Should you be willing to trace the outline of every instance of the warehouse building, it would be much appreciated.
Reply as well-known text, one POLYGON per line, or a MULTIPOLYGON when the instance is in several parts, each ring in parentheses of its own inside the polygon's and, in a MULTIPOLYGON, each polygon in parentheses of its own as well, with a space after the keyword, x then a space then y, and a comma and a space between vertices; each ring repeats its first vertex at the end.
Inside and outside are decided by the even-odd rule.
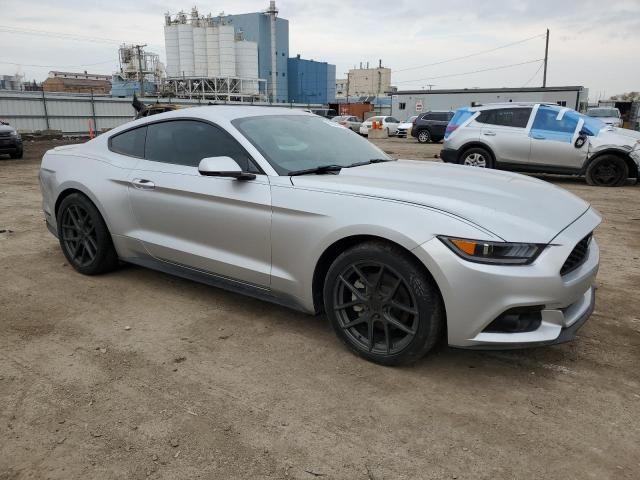
POLYGON ((86 71, 82 72, 72 72, 50 71, 47 78, 42 84, 42 89, 47 92, 82 93, 109 94, 111 90, 111 75, 90 74, 86 71))
POLYGON ((335 101, 336 77, 336 66, 323 62, 319 62, 303 59, 299 56, 288 59, 288 89, 289 101, 294 103, 327 104, 335 101))
POLYGON ((423 111, 454 110, 464 106, 472 106, 482 104, 506 102, 544 102, 557 104, 581 111, 585 110, 588 102, 588 90, 582 86, 559 86, 557 87, 513 88, 489 88, 438 90, 409 90, 395 92, 392 96, 392 114, 402 118, 409 117, 423 111))

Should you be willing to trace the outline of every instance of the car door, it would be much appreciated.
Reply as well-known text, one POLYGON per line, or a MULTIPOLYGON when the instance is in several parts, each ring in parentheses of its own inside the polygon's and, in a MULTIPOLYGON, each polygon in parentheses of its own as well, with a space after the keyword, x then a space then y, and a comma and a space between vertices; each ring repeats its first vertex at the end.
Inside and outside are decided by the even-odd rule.
POLYGON ((538 166, 550 166, 561 169, 580 170, 587 156, 588 141, 578 149, 574 146, 583 122, 578 113, 569 109, 545 105, 540 105, 535 113, 535 117, 530 130, 531 146, 530 164, 538 166))
POLYGON ((197 120, 180 119, 153 123, 148 125, 145 149, 145 158, 136 165, 129 190, 130 205, 138 226, 137 236, 151 256, 157 259, 265 288, 270 284, 271 253, 270 238, 271 214, 271 197, 268 177, 260 172, 242 146, 225 131, 219 127, 197 120), (239 180, 226 177, 201 176, 198 170, 200 159, 214 156, 228 156, 236 160, 243 169, 256 174, 255 180, 239 180))
POLYGON ((450 118, 448 113, 444 112, 437 112, 433 114, 432 128, 431 129, 433 139, 434 138, 443 138, 445 134, 446 128, 450 118))
POLYGON ((532 107, 510 107, 484 110, 475 120, 481 127, 480 139, 490 147, 499 163, 525 164, 529 161, 531 146, 531 141, 527 133, 527 127, 529 123, 532 111, 532 107))

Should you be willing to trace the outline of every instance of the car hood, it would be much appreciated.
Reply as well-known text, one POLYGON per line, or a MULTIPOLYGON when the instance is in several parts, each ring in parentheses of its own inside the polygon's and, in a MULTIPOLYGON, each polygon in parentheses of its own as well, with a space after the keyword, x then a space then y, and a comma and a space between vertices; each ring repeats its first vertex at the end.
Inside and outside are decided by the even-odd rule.
POLYGON ((14 127, 13 127, 9 125, 4 125, 0 124, 0 132, 10 132, 14 131, 14 127))
POLYGON ((549 243, 555 236, 589 209, 589 204, 565 190, 543 181, 522 175, 426 161, 401 160, 344 169, 337 175, 311 175, 290 177, 296 187, 317 189, 330 192, 361 195, 420 205, 448 213, 481 227, 506 241, 517 242, 549 243))
POLYGON ((409 128, 413 126, 413 123, 409 122, 402 122, 399 124, 399 128, 409 128))
POLYGON ((596 119, 606 124, 615 124, 617 125, 620 121, 621 120, 617 117, 591 117, 594 118, 598 118, 596 119))
POLYGON ((623 146, 634 148, 640 140, 640 132, 622 128, 610 127, 608 128, 603 128, 595 137, 590 137, 590 143, 595 146, 609 145, 622 147, 623 146))

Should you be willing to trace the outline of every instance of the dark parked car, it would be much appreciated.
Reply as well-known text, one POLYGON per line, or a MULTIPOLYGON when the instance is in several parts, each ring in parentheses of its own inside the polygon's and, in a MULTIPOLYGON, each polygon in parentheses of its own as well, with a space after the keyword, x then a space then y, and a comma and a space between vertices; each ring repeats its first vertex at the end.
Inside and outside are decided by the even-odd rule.
POLYGON ((421 114, 413 121, 412 136, 418 139, 419 143, 438 142, 444 138, 447 125, 449 121, 453 116, 455 112, 447 111, 433 111, 421 114))
POLYGON ((5 154, 9 154, 11 158, 18 159, 23 157, 23 144, 21 136, 14 127, 5 122, 0 121, 0 155, 5 154))

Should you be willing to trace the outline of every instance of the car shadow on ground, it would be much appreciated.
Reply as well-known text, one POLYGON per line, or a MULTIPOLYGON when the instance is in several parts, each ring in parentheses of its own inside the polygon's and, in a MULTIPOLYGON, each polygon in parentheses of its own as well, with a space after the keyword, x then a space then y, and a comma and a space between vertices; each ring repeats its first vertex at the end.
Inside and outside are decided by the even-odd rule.
MULTIPOLYGON (((130 277, 131 281, 154 285, 155 292, 161 297, 177 293, 196 301, 212 311, 239 312, 231 320, 210 318, 198 321, 193 333, 202 338, 217 338, 222 324, 225 330, 233 331, 239 348, 243 348, 242 334, 250 335, 254 331, 269 331, 270 341, 278 343, 278 337, 286 338, 292 335, 302 339, 309 351, 325 351, 326 355, 321 361, 330 363, 324 366, 329 369, 351 368, 359 371, 378 372, 382 369, 389 374, 398 376, 398 382, 409 377, 436 380, 447 382, 455 372, 455 381, 477 382, 479 378, 498 377, 502 380, 521 381, 547 377, 554 374, 565 373, 569 370, 568 365, 575 360, 575 353, 569 345, 513 350, 489 350, 477 351, 448 347, 444 339, 427 355, 412 365, 396 367, 385 367, 371 363, 351 353, 335 335, 325 315, 310 315, 258 299, 129 264, 125 264, 117 271, 108 275, 130 277)), ((364 375, 374 383, 376 378, 364 375)))

